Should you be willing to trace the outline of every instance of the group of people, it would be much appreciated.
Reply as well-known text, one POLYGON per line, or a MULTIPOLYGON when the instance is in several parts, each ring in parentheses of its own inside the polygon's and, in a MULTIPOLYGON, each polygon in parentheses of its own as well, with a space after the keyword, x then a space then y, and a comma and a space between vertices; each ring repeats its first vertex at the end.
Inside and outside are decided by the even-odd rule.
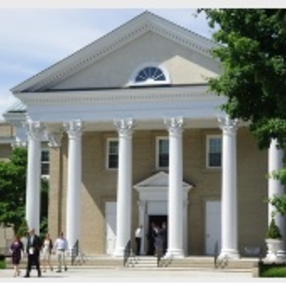
POLYGON ((43 241, 41 239, 35 232, 35 229, 30 229, 25 248, 21 238, 17 235, 15 236, 10 248, 11 255, 12 259, 12 263, 14 267, 14 277, 19 276, 21 272, 19 268, 19 265, 23 256, 23 255, 27 255, 27 262, 26 273, 24 277, 30 277, 30 274, 33 264, 36 268, 38 273, 38 277, 41 277, 40 259, 42 256, 42 266, 43 272, 46 272, 48 266, 52 272, 53 271, 53 267, 51 263, 51 255, 56 253, 57 257, 58 267, 57 272, 61 272, 63 264, 66 272, 67 270, 67 266, 65 258, 65 255, 68 250, 68 243, 64 236, 63 232, 61 232, 59 237, 56 239, 54 245, 49 233, 48 233, 43 241))
MULTIPOLYGON (((157 224, 153 222, 152 221, 150 230, 148 234, 146 235, 148 240, 148 255, 163 255, 166 253, 167 247, 168 237, 167 226, 166 222, 163 222, 161 227, 157 224)), ((136 255, 140 255, 141 244, 143 233, 143 229, 142 225, 139 225, 135 232, 136 251, 136 255)))

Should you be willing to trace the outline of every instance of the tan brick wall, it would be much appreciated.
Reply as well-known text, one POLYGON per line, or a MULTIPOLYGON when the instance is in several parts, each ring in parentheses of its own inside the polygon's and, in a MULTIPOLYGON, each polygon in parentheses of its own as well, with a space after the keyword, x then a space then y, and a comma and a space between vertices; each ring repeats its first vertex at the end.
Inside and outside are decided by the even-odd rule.
POLYGON ((4 122, 1 122, 0 125, 0 137, 13 137, 15 133, 14 127, 8 123, 4 122))
MULTIPOLYGON (((106 169, 106 143, 108 138, 117 138, 117 132, 85 132, 82 138, 82 161, 81 218, 81 237, 82 249, 85 253, 96 254, 105 253, 105 201, 116 201, 116 193, 117 171, 106 169)), ((240 252, 247 245, 258 245, 262 244, 267 225, 267 204, 262 201, 267 195, 267 181, 265 176, 267 172, 267 151, 259 151, 255 141, 246 128, 239 128, 237 136, 237 156, 238 166, 237 170, 238 186, 238 239, 240 252)), ((189 250, 190 255, 203 255, 205 250, 205 205, 207 200, 220 200, 221 194, 221 169, 212 170, 206 168, 206 134, 221 134, 220 129, 186 129, 183 134, 183 169, 184 181, 195 186, 189 192, 188 220, 189 250)), ((65 230, 67 161, 67 139, 65 136, 61 150, 55 150, 51 152, 51 172, 50 207, 49 226, 53 236, 61 229, 65 230), (62 193, 62 200, 59 204, 59 189, 62 193)), ((135 131, 133 137, 133 185, 145 179, 158 171, 155 167, 156 136, 169 136, 166 130, 153 131, 135 131)), ((132 236, 138 223, 138 210, 137 205, 138 193, 134 189, 133 194, 132 219, 132 236)))
POLYGON ((11 144, 0 144, 0 161, 5 161, 9 160, 10 157, 12 153, 12 149, 11 144))

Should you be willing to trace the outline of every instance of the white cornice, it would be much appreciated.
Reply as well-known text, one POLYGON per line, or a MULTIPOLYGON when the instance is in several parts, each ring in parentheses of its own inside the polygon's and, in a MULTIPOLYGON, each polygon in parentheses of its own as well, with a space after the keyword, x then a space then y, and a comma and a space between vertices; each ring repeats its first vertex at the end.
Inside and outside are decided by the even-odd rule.
POLYGON ((32 91, 48 89, 66 78, 92 64, 144 34, 151 31, 196 51, 210 58, 209 50, 215 46, 216 44, 190 31, 157 16, 147 12, 142 14, 103 37, 99 39, 75 53, 40 73, 15 87, 11 90, 15 95, 26 90, 32 91))
POLYGON ((132 89, 112 90, 90 91, 77 91, 55 92, 42 92, 30 93, 30 92, 18 94, 18 98, 28 106, 40 104, 48 105, 82 104, 105 103, 139 102, 164 101, 201 100, 205 100, 218 98, 218 96, 213 93, 208 92, 206 86, 197 86, 195 87, 173 88, 166 88, 132 89))

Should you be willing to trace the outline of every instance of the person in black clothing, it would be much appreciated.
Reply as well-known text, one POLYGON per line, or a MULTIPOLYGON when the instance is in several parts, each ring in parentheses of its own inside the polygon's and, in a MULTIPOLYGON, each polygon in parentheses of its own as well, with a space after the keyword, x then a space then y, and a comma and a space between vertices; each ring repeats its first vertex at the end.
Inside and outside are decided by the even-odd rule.
POLYGON ((160 231, 160 235, 162 238, 162 242, 163 254, 166 254, 167 247, 168 235, 167 226, 166 222, 163 222, 162 227, 162 229, 160 231))
POLYGON ((154 222, 152 222, 151 225, 149 232, 147 235, 148 243, 148 253, 146 254, 150 255, 154 255, 155 251, 155 239, 157 235, 156 228, 156 226, 154 222))
POLYGON ((14 277, 19 276, 21 271, 19 270, 19 266, 21 259, 21 255, 23 251, 24 253, 24 247, 22 242, 21 241, 19 236, 17 235, 16 235, 10 247, 10 250, 12 258, 12 263, 14 267, 14 277))
POLYGON ((38 277, 41 277, 40 262, 40 254, 41 246, 42 246, 40 237, 35 234, 35 229, 30 229, 29 234, 27 241, 26 254, 27 252, 28 258, 27 264, 26 275, 23 277, 30 277, 30 272, 33 264, 34 265, 35 265, 37 269, 38 273, 38 277))

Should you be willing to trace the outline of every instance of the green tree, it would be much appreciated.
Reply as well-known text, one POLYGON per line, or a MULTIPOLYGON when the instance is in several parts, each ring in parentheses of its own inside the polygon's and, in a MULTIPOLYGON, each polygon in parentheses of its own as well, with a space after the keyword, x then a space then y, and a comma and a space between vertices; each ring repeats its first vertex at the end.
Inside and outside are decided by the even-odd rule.
POLYGON ((0 162, 0 221, 3 226, 12 226, 16 234, 19 228, 22 224, 25 217, 25 204, 26 198, 25 194, 26 184, 27 153, 27 149, 23 148, 17 148, 13 150, 13 151, 9 161, 0 162))
MULTIPOLYGON (((22 236, 27 233, 27 223, 25 219, 26 191, 26 182, 27 160, 27 148, 15 148, 12 153, 10 160, 0 162, 0 223, 6 227, 13 227, 14 232, 22 236)), ((47 179, 41 179, 41 212, 40 216, 41 226, 41 232, 46 233, 47 231, 48 203, 48 195, 49 185, 47 179)))
POLYGON ((228 113, 231 118, 237 118, 250 122, 250 129, 257 138, 260 147, 263 148, 269 147, 270 139, 277 138, 281 147, 286 147, 286 98, 285 94, 286 88, 286 55, 285 51, 286 41, 286 9, 202 9, 207 15, 210 27, 214 28, 218 27, 213 36, 214 41, 219 44, 218 48, 212 49, 213 56, 219 60, 223 67, 223 73, 217 77, 209 79, 210 88, 219 95, 225 96, 227 100, 226 104, 222 105, 222 109, 228 113))
MULTIPOLYGON (((233 119, 237 118, 250 123, 250 130, 257 139, 259 148, 263 149, 269 147, 271 139, 277 139, 280 148, 285 150, 286 144, 286 55, 285 51, 286 45, 286 9, 198 9, 199 13, 203 11, 207 14, 209 26, 217 30, 213 33, 213 39, 219 46, 212 50, 213 57, 221 62, 223 69, 223 73, 217 77, 209 79, 210 89, 219 95, 226 97, 226 103, 220 107, 233 119)), ((281 170, 268 175, 280 181, 286 185, 286 167, 281 170)), ((274 206, 283 205, 286 196, 268 201, 274 206)))

